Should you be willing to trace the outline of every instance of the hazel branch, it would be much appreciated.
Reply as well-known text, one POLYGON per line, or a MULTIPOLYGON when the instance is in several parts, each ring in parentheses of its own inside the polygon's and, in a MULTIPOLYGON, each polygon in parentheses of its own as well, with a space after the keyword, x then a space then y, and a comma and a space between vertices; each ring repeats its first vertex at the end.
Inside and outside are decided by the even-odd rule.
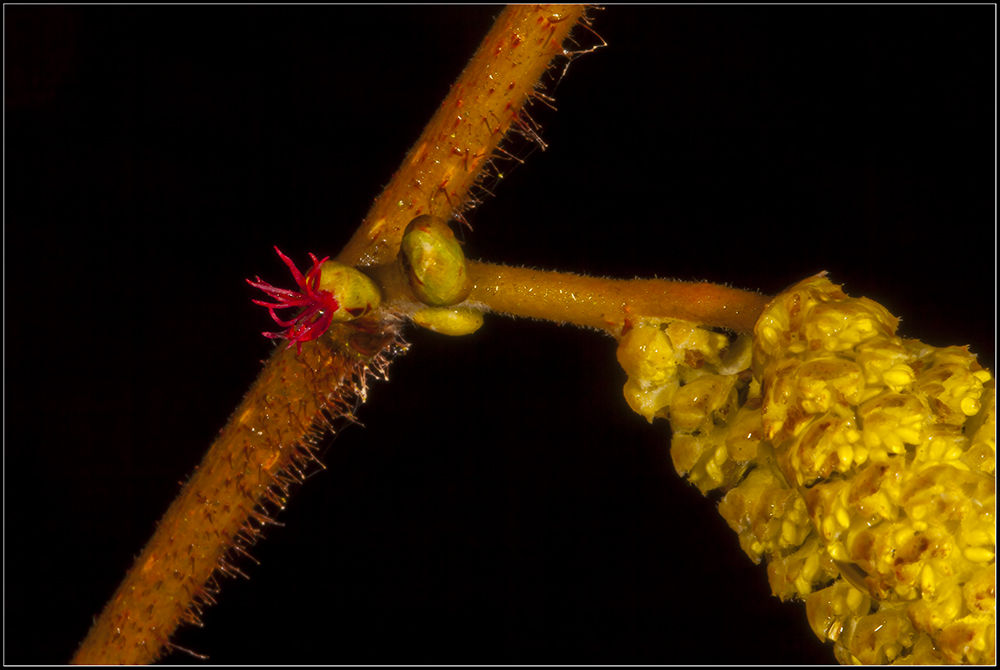
MULTIPOLYGON (((345 413, 363 393, 368 365, 384 366, 384 359, 359 356, 355 329, 342 326, 331 330, 331 335, 308 343, 300 351, 280 345, 202 462, 158 524, 155 533, 103 611, 72 661, 79 664, 150 664, 172 647, 169 638, 180 622, 199 623, 201 610, 213 601, 217 590, 211 578, 216 569, 223 575, 242 574, 231 562, 234 553, 244 553, 259 537, 261 527, 273 522, 270 516, 283 507, 291 485, 301 480, 301 472, 314 458, 312 450, 329 417, 345 413)), ((396 338, 393 332, 368 334, 365 344, 375 355, 396 338)))
MULTIPOLYGON (((279 346, 222 433, 162 519, 156 531, 89 632, 72 662, 88 664, 129 664, 153 662, 174 646, 168 641, 180 622, 198 622, 202 608, 214 602, 214 573, 239 574, 230 559, 258 539, 260 526, 271 522, 267 510, 281 509, 290 485, 300 480, 317 438, 335 417, 348 415, 356 400, 363 400, 368 375, 384 373, 388 360, 381 354, 397 340, 392 326, 363 318, 353 325, 334 324, 328 336, 305 343, 300 352, 279 346)), ((535 131, 523 109, 554 56, 565 54, 562 43, 586 11, 584 6, 514 6, 505 10, 425 131, 338 260, 348 265, 387 262, 395 257, 403 228, 417 213, 436 212, 449 219, 470 202, 469 191, 488 164, 501 140, 514 124, 528 135, 535 131)))
POLYGON ((542 75, 551 67, 553 58, 569 53, 562 47, 572 28, 585 18, 586 5, 520 5, 508 7, 498 19, 428 125, 362 223, 336 260, 349 266, 371 266, 390 262, 395 258, 404 229, 418 215, 429 214, 445 219, 458 218, 472 203, 469 194, 507 133, 513 128, 537 140, 537 129, 525 110, 527 101, 540 95, 536 87, 542 75))

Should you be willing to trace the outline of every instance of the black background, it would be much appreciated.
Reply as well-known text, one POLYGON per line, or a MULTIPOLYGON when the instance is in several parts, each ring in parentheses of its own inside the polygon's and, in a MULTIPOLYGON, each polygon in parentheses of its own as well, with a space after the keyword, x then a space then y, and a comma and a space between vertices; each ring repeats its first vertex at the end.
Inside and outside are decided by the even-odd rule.
MULTIPOLYGON (((7 7, 5 12, 5 663, 60 663, 70 657, 168 505, 259 371, 273 344, 259 334, 274 327, 243 279, 257 274, 282 287, 290 278, 271 248, 275 243, 303 265, 307 251, 333 255, 344 244, 492 23, 495 7, 7 7)), ((251 562, 239 563, 252 580, 224 580, 220 604, 207 610, 204 629, 184 627, 174 640, 221 663, 833 663, 832 651, 809 632, 802 605, 771 597, 764 566, 753 566, 714 507, 671 469, 666 424, 649 425, 627 408, 611 338, 557 325, 490 317, 479 334, 456 339, 410 330, 411 352, 393 363, 390 383, 375 383, 359 416, 367 427, 344 430, 324 457, 328 468, 297 491, 251 562)), ((609 276, 707 279, 771 293, 824 269, 852 295, 868 295, 902 317, 901 332, 936 345, 969 344, 991 370, 995 364, 994 7, 617 7, 595 12, 594 27, 611 46, 575 61, 553 92, 559 112, 532 107, 550 149, 511 144, 525 165, 501 164, 505 176, 470 218, 467 255, 507 263, 609 276)))

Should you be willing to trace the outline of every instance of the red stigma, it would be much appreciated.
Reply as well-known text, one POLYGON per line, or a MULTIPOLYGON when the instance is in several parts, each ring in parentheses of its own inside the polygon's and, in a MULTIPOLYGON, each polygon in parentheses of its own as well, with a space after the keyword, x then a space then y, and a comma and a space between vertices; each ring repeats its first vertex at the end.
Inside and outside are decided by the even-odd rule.
POLYGON ((308 254, 313 262, 312 267, 304 277, 294 263, 275 246, 275 250, 283 261, 289 268, 299 287, 299 291, 278 288, 262 281, 258 275, 256 282, 246 279, 250 285, 265 292, 277 302, 266 302, 259 300, 252 300, 256 304, 267 307, 274 321, 287 330, 279 333, 263 332, 264 336, 271 338, 284 338, 289 340, 288 348, 296 344, 301 354, 301 344, 320 337, 330 326, 334 312, 340 307, 332 292, 318 289, 322 264, 330 258, 328 256, 319 261, 313 253, 308 254), (278 317, 274 310, 304 306, 302 311, 289 322, 278 317))

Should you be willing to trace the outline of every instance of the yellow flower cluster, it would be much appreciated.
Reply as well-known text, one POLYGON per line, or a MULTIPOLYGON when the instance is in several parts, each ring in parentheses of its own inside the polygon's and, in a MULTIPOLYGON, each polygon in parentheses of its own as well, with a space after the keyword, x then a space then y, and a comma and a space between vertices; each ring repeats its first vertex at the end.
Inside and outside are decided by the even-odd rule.
POLYGON ((757 322, 752 344, 679 321, 641 319, 621 340, 617 357, 630 376, 624 394, 633 409, 647 418, 668 417, 673 430, 671 452, 675 467, 703 492, 718 488, 726 491, 718 510, 739 536, 742 548, 756 563, 766 556, 771 589, 777 597, 805 599, 808 620, 819 638, 832 641, 841 663, 995 663, 995 379, 965 347, 937 348, 895 336, 898 320, 880 305, 865 298, 850 298, 824 277, 813 277, 792 287, 772 301, 757 322))

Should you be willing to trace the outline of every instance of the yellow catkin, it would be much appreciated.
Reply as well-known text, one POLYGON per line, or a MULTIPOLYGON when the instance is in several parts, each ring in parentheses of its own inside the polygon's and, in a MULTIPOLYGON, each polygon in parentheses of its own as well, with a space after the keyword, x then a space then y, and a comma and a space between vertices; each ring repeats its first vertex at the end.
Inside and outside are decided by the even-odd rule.
POLYGON ((738 344, 693 324, 642 317, 620 341, 619 359, 630 376, 624 391, 631 406, 648 419, 669 418, 673 433, 671 452, 676 469, 704 492, 718 488, 725 492, 718 510, 740 538, 741 547, 756 563, 766 557, 772 592, 783 599, 804 598, 809 622, 819 639, 832 641, 838 661, 846 664, 909 663, 995 663, 995 379, 965 347, 938 348, 896 336, 897 318, 868 298, 851 298, 824 277, 809 278, 777 296, 763 311, 754 330, 752 357, 732 365, 738 344))

